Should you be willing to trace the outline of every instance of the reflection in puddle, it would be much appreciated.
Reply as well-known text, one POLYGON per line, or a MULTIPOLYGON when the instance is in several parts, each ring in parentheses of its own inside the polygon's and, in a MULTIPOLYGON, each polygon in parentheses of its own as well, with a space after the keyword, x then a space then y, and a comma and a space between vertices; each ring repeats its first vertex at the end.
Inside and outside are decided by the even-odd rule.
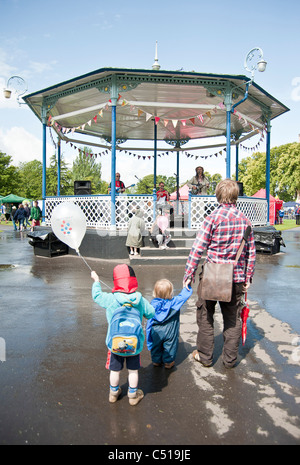
POLYGON ((13 269, 16 268, 16 265, 8 264, 0 264, 0 271, 3 270, 13 269))

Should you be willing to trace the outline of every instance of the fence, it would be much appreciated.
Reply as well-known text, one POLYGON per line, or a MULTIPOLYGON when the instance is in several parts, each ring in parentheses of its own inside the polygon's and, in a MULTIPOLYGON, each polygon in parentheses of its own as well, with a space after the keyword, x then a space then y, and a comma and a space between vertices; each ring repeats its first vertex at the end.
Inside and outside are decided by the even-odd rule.
MULTIPOLYGON (((110 195, 91 195, 87 196, 71 196, 47 197, 45 201, 45 221, 46 225, 50 225, 52 212, 55 206, 63 202, 73 202, 79 206, 85 214, 88 227, 104 229, 111 229, 111 199, 110 195)), ((121 230, 126 230, 130 219, 137 206, 141 208, 147 229, 153 224, 153 220, 156 203, 153 195, 118 195, 116 198, 116 229, 121 230)), ((190 200, 184 202, 180 201, 178 205, 176 201, 172 202, 175 216, 181 215, 185 220, 185 224, 191 229, 199 229, 205 217, 213 211, 219 205, 215 196, 190 196, 190 200)), ((240 197, 237 204, 237 208, 240 209, 251 222, 253 226, 262 226, 267 224, 267 209, 268 207, 266 199, 240 197)))

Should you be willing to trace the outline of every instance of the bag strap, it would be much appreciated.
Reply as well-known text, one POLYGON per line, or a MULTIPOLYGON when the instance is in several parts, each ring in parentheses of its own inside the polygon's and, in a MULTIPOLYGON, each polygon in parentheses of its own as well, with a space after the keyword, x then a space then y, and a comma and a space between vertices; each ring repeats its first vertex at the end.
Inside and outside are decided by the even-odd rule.
POLYGON ((237 263, 239 259, 245 244, 247 241, 251 231, 251 226, 247 226, 246 230, 243 236, 243 238, 239 247, 235 260, 235 264, 237 263))

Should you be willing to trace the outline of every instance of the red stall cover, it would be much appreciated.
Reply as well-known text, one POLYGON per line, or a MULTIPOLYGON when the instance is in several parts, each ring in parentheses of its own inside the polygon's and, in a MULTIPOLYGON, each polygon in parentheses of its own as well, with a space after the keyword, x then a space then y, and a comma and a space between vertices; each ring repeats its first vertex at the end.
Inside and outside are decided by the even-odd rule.
MULTIPOLYGON (((276 199, 271 195, 270 195, 269 199, 270 207, 269 214, 270 218, 269 220, 271 225, 274 225, 275 223, 276 216, 278 211, 282 208, 283 202, 282 200, 276 199)), ((264 189, 260 189, 259 191, 255 193, 252 197, 261 198, 266 198, 266 190, 264 189)))

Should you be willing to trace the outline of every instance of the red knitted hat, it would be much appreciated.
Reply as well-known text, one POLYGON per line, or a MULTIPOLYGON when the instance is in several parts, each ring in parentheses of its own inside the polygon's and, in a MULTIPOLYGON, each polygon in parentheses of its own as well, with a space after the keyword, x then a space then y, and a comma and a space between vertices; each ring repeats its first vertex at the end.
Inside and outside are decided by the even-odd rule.
POLYGON ((138 287, 138 283, 133 269, 129 266, 125 264, 121 264, 116 266, 113 271, 113 276, 114 286, 112 290, 113 294, 115 292, 132 293, 136 291, 138 287))

